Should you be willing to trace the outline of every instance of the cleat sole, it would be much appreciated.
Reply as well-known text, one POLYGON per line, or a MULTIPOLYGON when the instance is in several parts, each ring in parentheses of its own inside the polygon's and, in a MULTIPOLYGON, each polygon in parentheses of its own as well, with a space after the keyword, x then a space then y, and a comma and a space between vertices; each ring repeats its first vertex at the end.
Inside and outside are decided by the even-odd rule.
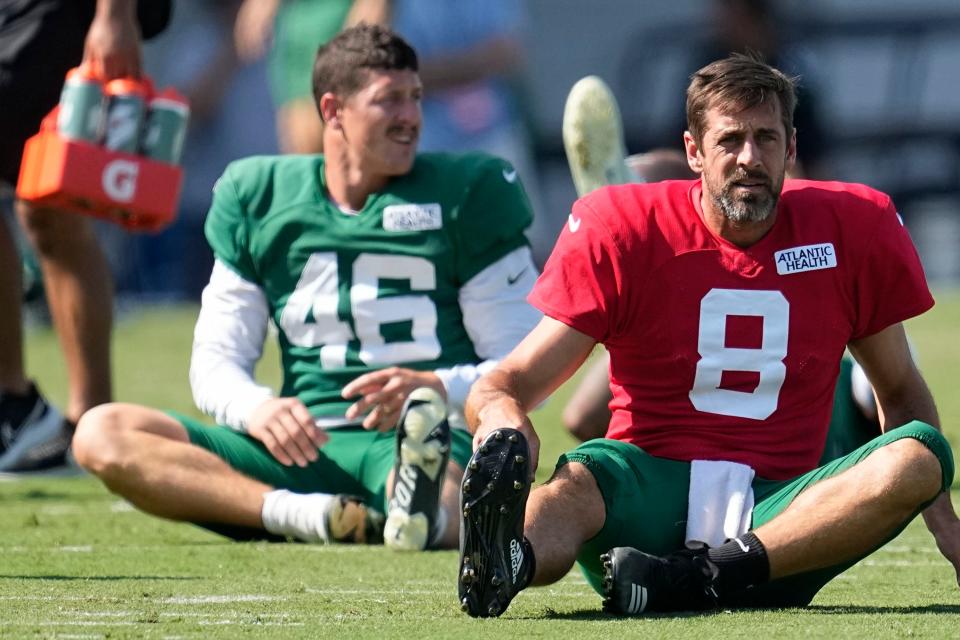
POLYGON ((517 528, 522 531, 523 515, 530 486, 527 443, 516 431, 505 438, 504 430, 498 430, 489 436, 473 455, 462 482, 461 511, 464 515, 461 527, 461 575, 470 570, 473 579, 468 583, 461 579, 458 584, 461 605, 466 604, 465 612, 474 617, 500 616, 517 593, 511 588, 514 568, 511 559, 511 542, 516 545, 517 528))

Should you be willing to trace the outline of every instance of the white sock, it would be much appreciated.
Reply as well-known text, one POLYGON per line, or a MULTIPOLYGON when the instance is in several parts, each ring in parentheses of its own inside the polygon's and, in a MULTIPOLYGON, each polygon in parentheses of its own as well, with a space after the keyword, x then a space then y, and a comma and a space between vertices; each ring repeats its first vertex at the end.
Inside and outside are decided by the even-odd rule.
POLYGON ((261 515, 264 527, 268 532, 279 535, 292 537, 305 542, 329 542, 326 519, 327 508, 336 496, 329 494, 316 493, 308 494, 298 494, 285 490, 279 489, 264 494, 264 502, 261 515))

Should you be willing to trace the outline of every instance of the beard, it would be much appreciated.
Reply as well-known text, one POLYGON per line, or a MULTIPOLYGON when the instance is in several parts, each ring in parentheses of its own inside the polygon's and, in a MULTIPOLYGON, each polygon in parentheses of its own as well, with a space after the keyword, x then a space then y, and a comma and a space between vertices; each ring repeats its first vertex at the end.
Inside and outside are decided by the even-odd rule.
POLYGON ((708 184, 713 201, 716 206, 729 221, 739 224, 763 222, 769 218, 775 210, 783 183, 782 175, 774 184, 770 177, 764 173, 739 170, 719 188, 714 189, 712 185, 708 184), (762 190, 758 193, 751 192, 743 193, 737 193, 736 183, 747 180, 755 182, 762 181, 762 190))

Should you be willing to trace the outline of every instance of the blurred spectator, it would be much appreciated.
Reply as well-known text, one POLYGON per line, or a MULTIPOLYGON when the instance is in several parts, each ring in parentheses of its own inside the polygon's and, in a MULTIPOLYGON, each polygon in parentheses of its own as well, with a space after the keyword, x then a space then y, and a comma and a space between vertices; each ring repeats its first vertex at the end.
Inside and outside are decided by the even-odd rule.
POLYGON ((246 64, 239 58, 234 47, 233 30, 241 0, 198 0, 179 5, 171 26, 164 35, 145 48, 145 66, 158 86, 173 85, 186 95, 191 105, 191 118, 183 156, 184 179, 178 219, 174 225, 157 236, 136 236, 132 243, 132 250, 120 266, 120 288, 155 297, 199 300, 199 294, 209 275, 213 260, 203 235, 202 225, 211 201, 213 185, 229 162, 243 156, 276 153, 277 142, 273 127, 273 109, 267 88, 266 65, 262 62, 246 64))
POLYGON ((352 0, 243 0, 237 15, 234 34, 236 49, 241 59, 247 62, 255 62, 269 52, 270 87, 276 110, 276 123, 279 146, 282 153, 319 153, 322 147, 321 122, 314 104, 311 87, 312 67, 317 48, 335 35, 343 26, 351 9, 352 0))
POLYGON ((525 186, 536 213, 530 233, 536 259, 545 258, 555 238, 551 231, 549 238, 538 238, 539 200, 535 168, 529 134, 524 119, 518 91, 520 73, 525 62, 521 34, 527 19, 521 2, 510 0, 367 0, 368 4, 388 4, 390 25, 408 40, 420 55, 420 76, 424 85, 423 126, 420 141, 421 151, 462 151, 481 150, 506 159, 516 168, 525 186))
POLYGON ((420 144, 423 151, 446 151, 483 150, 507 159, 517 168, 525 184, 529 183, 532 171, 528 135, 521 117, 514 84, 523 60, 520 33, 525 18, 520 4, 514 0, 392 0, 391 22, 394 28, 408 39, 421 55, 420 73, 425 89, 423 102, 424 122, 420 144))
MULTIPOLYGON (((108 265, 87 217, 16 201, 16 214, 39 259, 51 314, 63 349, 69 385, 65 417, 47 403, 26 375, 23 359, 21 296, 23 292, 20 258, 6 221, 0 220, 0 435, 0 471, 19 472, 48 471, 66 467, 68 447, 74 424, 87 409, 111 400, 110 335, 112 326, 113 286, 108 265)), ((141 75, 141 40, 162 31, 170 18, 171 0, 138 3, 134 0, 17 0, 0 3, 0 186, 16 183, 24 142, 39 129, 41 120, 57 103, 67 70, 81 63, 102 80, 141 75)))
MULTIPOLYGON (((823 177, 819 167, 824 147, 824 136, 817 112, 817 99, 808 70, 804 69, 797 51, 786 41, 773 6, 769 0, 712 0, 711 8, 714 33, 690 59, 693 65, 687 70, 691 73, 712 62, 735 52, 756 52, 762 54, 766 62, 792 76, 799 76, 798 100, 793 123, 798 133, 798 162, 791 176, 823 177)), ((674 124, 667 128, 668 136, 663 141, 664 146, 681 148, 683 131, 686 127, 686 114, 682 104, 678 104, 674 124)))

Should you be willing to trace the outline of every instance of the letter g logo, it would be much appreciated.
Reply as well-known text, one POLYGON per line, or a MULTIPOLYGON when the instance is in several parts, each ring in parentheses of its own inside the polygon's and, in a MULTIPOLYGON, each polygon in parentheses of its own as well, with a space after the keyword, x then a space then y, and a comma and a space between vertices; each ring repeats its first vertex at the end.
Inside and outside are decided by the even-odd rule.
POLYGON ((136 189, 139 166, 134 162, 126 160, 118 159, 109 163, 105 168, 102 175, 102 186, 105 193, 112 199, 118 202, 126 203, 133 200, 136 189))

